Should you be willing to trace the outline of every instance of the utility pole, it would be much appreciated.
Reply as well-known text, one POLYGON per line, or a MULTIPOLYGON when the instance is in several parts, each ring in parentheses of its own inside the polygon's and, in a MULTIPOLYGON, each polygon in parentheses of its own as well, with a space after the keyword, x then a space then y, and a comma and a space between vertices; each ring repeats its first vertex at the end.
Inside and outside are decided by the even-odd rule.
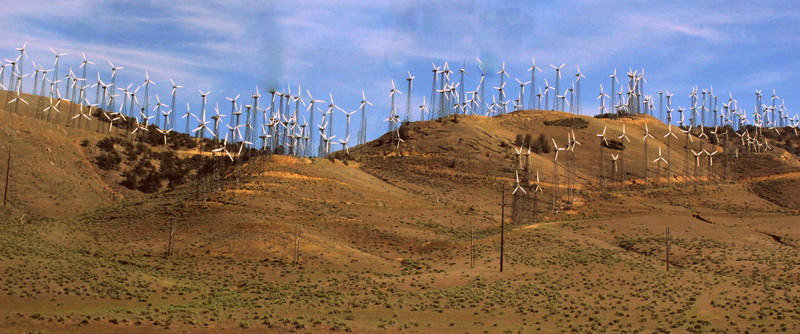
POLYGON ((669 271, 670 259, 669 260, 670 254, 670 228, 668 225, 666 228, 665 235, 666 233, 665 242, 666 255, 665 258, 666 269, 667 273, 669 271))
POLYGON ((294 248, 294 263, 296 266, 299 262, 299 252, 300 234, 300 230, 299 225, 296 225, 296 232, 294 248))
POLYGON ((474 230, 474 226, 471 226, 471 230, 470 233, 471 237, 470 254, 470 263, 471 269, 474 269, 475 249, 474 230))
POLYGON ((172 256, 174 252, 173 249, 174 249, 174 245, 175 221, 171 218, 169 223, 168 238, 168 243, 166 253, 166 257, 172 256))
POLYGON ((504 185, 501 189, 502 196, 501 194, 502 201, 501 204, 501 231, 500 254, 500 266, 499 268, 500 272, 503 272, 504 258, 504 227, 505 229, 504 222, 505 202, 505 198, 504 185))
POLYGON ((9 183, 10 174, 11 160, 12 152, 11 148, 9 148, 6 177, 5 184, 4 198, 3 205, 5 207, 7 202, 9 183))

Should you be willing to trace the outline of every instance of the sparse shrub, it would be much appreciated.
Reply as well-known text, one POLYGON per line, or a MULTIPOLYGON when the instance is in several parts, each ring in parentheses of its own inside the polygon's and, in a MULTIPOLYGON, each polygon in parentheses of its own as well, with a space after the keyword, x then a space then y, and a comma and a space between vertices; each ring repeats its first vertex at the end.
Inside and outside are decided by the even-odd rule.
POLYGON ((615 139, 607 139, 607 143, 604 142, 602 145, 607 148, 615 150, 620 150, 620 151, 625 149, 625 146, 623 142, 615 139))
POLYGON ((87 147, 89 143, 89 140, 87 139, 85 139, 80 142, 80 146, 85 147, 87 147))
POLYGON ((115 151, 110 151, 108 152, 101 152, 96 159, 96 164, 97 162, 98 167, 104 170, 109 170, 118 169, 119 165, 123 158, 115 151))
POLYGON ((120 185, 122 185, 129 189, 136 189, 138 185, 138 178, 135 172, 131 170, 129 170, 122 173, 123 178, 124 178, 120 185))
POLYGON ((546 136, 544 134, 540 134, 537 138, 533 143, 531 143, 530 147, 532 151, 538 154, 546 154, 550 152, 546 136))
POLYGON ((144 178, 140 180, 137 189, 145 193, 150 193, 155 192, 161 189, 162 184, 161 183, 161 179, 158 174, 152 172, 147 174, 144 178))
POLYGON ((563 118, 563 119, 544 121, 544 125, 551 126, 557 126, 568 127, 578 129, 588 128, 588 123, 586 120, 579 118, 563 118))

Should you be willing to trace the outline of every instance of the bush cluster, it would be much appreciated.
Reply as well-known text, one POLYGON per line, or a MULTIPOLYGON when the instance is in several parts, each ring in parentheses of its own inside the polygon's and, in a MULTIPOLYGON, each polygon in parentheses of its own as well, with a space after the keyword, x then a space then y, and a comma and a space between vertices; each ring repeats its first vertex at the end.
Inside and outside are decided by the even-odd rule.
POLYGON ((588 127, 588 123, 585 119, 577 118, 564 118, 556 120, 552 120, 544 121, 544 125, 551 126, 555 126, 568 127, 576 129, 582 129, 588 127))

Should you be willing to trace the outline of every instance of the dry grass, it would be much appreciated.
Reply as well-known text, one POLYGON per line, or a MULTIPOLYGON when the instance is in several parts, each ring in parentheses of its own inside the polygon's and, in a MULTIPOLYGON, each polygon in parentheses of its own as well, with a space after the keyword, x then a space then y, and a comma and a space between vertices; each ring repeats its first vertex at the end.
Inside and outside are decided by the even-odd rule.
MULTIPOLYGON (((800 243, 795 197, 797 178, 793 173, 793 160, 768 153, 751 158, 783 162, 754 173, 753 183, 713 183, 693 187, 693 181, 677 182, 678 188, 638 188, 602 194, 592 186, 598 151, 591 143, 604 126, 618 132, 624 122, 630 138, 640 137, 645 120, 653 132, 666 130, 652 119, 600 120, 584 116, 588 128, 575 130, 583 144, 576 155, 581 183, 577 203, 567 213, 542 212, 541 221, 517 222, 506 231, 506 272, 498 273, 500 186, 512 183, 510 148, 499 144, 511 142, 518 133, 543 133, 564 143, 566 128, 542 124, 564 115, 552 112, 520 112, 491 118, 473 116, 452 120, 411 123, 404 149, 397 155, 381 140, 351 149, 350 161, 262 156, 241 167, 244 177, 238 182, 232 177, 205 202, 197 199, 195 183, 182 186, 173 192, 131 196, 115 205, 95 199, 90 189, 107 187, 105 179, 94 171, 75 184, 43 179, 25 195, 33 199, 77 187, 72 193, 78 200, 96 202, 96 206, 70 207, 71 214, 37 216, 20 225, 18 218, 27 210, 56 211, 54 202, 31 200, 0 212, 0 314, 3 331, 84 332, 150 332, 158 330, 209 332, 240 330, 286 332, 354 331, 361 332, 713 332, 800 332, 800 258, 797 251, 800 243), (664 226, 672 227, 672 270, 664 271, 664 226), (176 225, 176 255, 163 258, 169 221, 176 225), (470 231, 476 236, 476 268, 469 268, 470 231), (293 265, 295 233, 300 227, 299 264, 293 265)), ((46 137, 42 143, 29 146, 31 163, 37 166, 44 141, 72 139, 57 155, 77 156, 74 172, 90 170, 89 155, 78 144, 81 136, 97 138, 84 130, 66 137, 46 137)), ((530 159, 546 180, 539 208, 550 209, 552 154, 530 159)), ((0 124, 10 129, 37 126, 57 134, 54 125, 0 112, 0 124)), ((639 159, 644 146, 633 143, 625 155, 639 159)), ((673 157, 682 166, 680 141, 675 142, 673 157)), ((657 150, 654 140, 648 148, 652 158, 657 150)))

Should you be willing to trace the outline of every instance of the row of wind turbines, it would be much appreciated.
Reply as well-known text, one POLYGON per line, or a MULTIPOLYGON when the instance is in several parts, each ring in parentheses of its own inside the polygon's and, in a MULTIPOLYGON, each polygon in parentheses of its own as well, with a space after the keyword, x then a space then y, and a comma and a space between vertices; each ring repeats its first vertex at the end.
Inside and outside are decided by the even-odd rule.
MULTIPOLYGON (((35 108, 38 118, 89 130, 91 120, 97 122, 96 131, 124 131, 135 138, 137 132, 158 131, 166 140, 170 132, 179 131, 199 137, 208 137, 223 145, 216 149, 235 158, 227 149, 229 143, 239 143, 238 155, 245 148, 298 156, 329 156, 333 145, 338 144, 349 155, 353 115, 359 119, 355 145, 366 144, 369 119, 376 111, 368 110, 373 104, 362 89, 357 107, 349 111, 336 104, 331 93, 327 101, 317 99, 301 86, 268 90, 269 100, 265 103, 257 86, 241 101, 241 94, 225 98, 222 108, 216 101, 212 113, 208 108, 212 91, 198 91, 200 106, 193 111, 188 101, 185 111, 179 111, 179 89, 184 87, 170 79, 169 104, 153 91, 157 85, 146 70, 142 81, 124 86, 117 86, 117 72, 126 69, 107 60, 108 66, 99 66, 81 53, 80 65, 61 76, 59 64, 67 54, 50 49, 53 56, 53 66, 49 69, 31 60, 33 73, 24 73, 24 65, 28 58, 26 41, 17 51, 17 56, 0 65, 0 88, 7 90, 3 105, 15 112, 20 103, 28 104, 22 94, 27 86, 31 94, 44 96, 35 108), (334 122, 344 116, 344 133, 334 134, 334 122), (88 77, 90 66, 100 67, 91 84, 88 77), (70 101, 69 110, 60 110, 62 101, 70 101), (90 100, 92 87, 95 91, 94 99, 90 100)), ((466 62, 454 72, 447 61, 441 65, 432 64, 430 98, 423 96, 421 105, 413 107, 414 76, 408 71, 404 93, 392 81, 388 94, 390 101, 386 127, 398 149, 402 142, 400 127, 405 122, 463 115, 478 115, 491 116, 524 109, 551 110, 582 114, 581 81, 585 77, 578 66, 566 89, 562 90, 562 76, 566 65, 551 65, 553 86, 546 77, 537 82, 537 72, 544 73, 533 57, 523 79, 514 78, 519 87, 515 94, 509 93, 506 87, 511 78, 503 62, 495 74, 480 58, 476 58, 477 72, 473 91, 466 89, 470 72, 466 62), (491 104, 486 93, 487 75, 498 74, 498 84, 490 88, 491 104), (405 111, 402 116, 398 112, 397 95, 405 95, 405 111)), ((627 85, 619 85, 616 68, 611 75, 611 96, 605 93, 601 84, 599 96, 599 115, 649 114, 672 125, 675 118, 681 128, 696 128, 704 126, 731 126, 739 131, 747 125, 755 125, 756 131, 747 137, 763 143, 763 130, 789 126, 797 128, 800 123, 796 114, 790 117, 783 101, 773 92, 770 105, 762 103, 761 91, 756 91, 756 107, 750 115, 731 94, 720 110, 714 89, 691 90, 689 108, 673 108, 673 93, 659 92, 658 113, 653 96, 646 93, 644 71, 629 70, 627 85)))

